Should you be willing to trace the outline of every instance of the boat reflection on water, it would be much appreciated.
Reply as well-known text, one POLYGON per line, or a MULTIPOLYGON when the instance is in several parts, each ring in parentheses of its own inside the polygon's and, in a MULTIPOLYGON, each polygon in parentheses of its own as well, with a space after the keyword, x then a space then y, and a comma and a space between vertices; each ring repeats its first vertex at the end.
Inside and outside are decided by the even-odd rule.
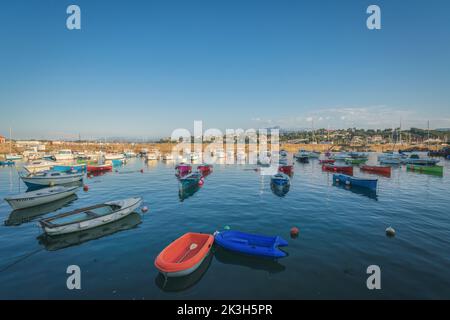
POLYGON ((196 184, 195 185, 185 186, 180 185, 179 190, 179 198, 181 202, 190 197, 194 195, 200 188, 200 186, 196 184))
POLYGON ((335 182, 333 182, 333 186, 350 191, 353 193, 367 197, 374 200, 378 201, 378 196, 376 190, 369 189, 367 188, 363 188, 355 186, 349 186, 344 184, 340 184, 335 182))
POLYGON ((286 185, 277 185, 273 183, 271 183, 271 189, 273 193, 274 194, 279 197, 283 197, 289 192, 290 188, 290 184, 286 185))
POLYGON ((94 228, 83 231, 57 236, 49 236, 45 234, 42 234, 37 238, 40 244, 44 246, 47 251, 54 251, 73 246, 79 245, 86 242, 108 236, 118 232, 128 230, 137 227, 141 222, 141 216, 137 213, 132 213, 122 219, 94 228))
POLYGON ((11 212, 8 218, 4 223, 7 226, 18 226, 24 223, 29 222, 40 216, 44 215, 48 213, 54 212, 70 204, 74 201, 78 199, 77 195, 73 194, 65 198, 49 203, 41 205, 23 209, 15 210, 11 212))
POLYGON ((168 292, 179 292, 190 288, 197 284, 201 279, 208 269, 211 263, 213 255, 214 255, 212 249, 211 251, 198 268, 198 269, 189 275, 181 277, 165 277, 163 274, 159 273, 155 279, 155 284, 162 290, 168 292))
POLYGON ((287 268, 281 264, 277 260, 265 258, 257 257, 231 252, 216 245, 215 253, 215 257, 219 262, 224 264, 244 266, 250 268, 250 269, 267 271, 269 274, 273 274, 282 272, 287 268))

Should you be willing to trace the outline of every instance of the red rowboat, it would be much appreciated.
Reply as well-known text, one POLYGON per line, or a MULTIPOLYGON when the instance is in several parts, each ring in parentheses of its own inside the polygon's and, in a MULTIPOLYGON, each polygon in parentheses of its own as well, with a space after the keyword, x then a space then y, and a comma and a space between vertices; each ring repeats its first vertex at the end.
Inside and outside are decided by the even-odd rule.
POLYGON ((112 171, 112 165, 108 165, 104 164, 105 165, 88 165, 87 168, 87 172, 91 172, 96 173, 101 172, 112 171))
POLYGON ((361 170, 370 172, 375 173, 377 173, 385 175, 390 175, 391 173, 391 167, 389 166, 374 166, 364 165, 360 167, 361 170))
POLYGON ((324 160, 319 160, 319 163, 322 164, 334 164, 336 160, 334 159, 322 159, 324 160))
POLYGON ((155 260, 155 265, 157 269, 167 277, 179 277, 188 275, 195 271, 199 267, 210 251, 214 241, 214 235, 195 233, 187 233, 170 244, 159 254, 155 260))
POLYGON ((197 170, 201 172, 203 175, 207 175, 211 173, 212 171, 212 165, 206 164, 200 164, 202 165, 198 165, 197 170))
POLYGON ((350 175, 353 175, 353 167, 351 166, 338 166, 330 164, 326 164, 322 165, 322 171, 327 171, 343 173, 350 175))
POLYGON ((279 165, 278 171, 285 174, 289 175, 289 176, 293 174, 293 165, 281 165, 280 167, 279 165))

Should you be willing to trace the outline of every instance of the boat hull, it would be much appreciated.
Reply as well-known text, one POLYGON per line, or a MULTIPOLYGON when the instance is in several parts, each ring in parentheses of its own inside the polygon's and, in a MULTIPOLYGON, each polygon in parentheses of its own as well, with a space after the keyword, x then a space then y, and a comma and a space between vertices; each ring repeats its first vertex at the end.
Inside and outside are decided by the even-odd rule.
MULTIPOLYGON (((5 198, 5 201, 15 210, 23 209, 41 205, 49 203, 68 197, 72 195, 77 191, 78 187, 71 187, 69 188, 65 188, 60 192, 52 194, 45 196, 32 196, 44 191, 46 191, 42 189, 37 192, 30 192, 30 197, 26 198, 22 197, 18 198, 13 197, 5 198)), ((53 188, 48 189, 58 189, 58 187, 53 188)))
POLYGON ((289 245, 286 241, 279 236, 271 237, 244 233, 230 230, 231 231, 226 231, 216 232, 215 237, 215 243, 222 247, 231 251, 254 256, 269 258, 281 258, 287 256, 287 253, 277 248, 289 245))
POLYGON ((204 260, 210 253, 210 251, 214 242, 214 235, 195 233, 188 233, 174 241, 165 248, 161 252, 156 258, 154 263, 156 268, 166 277, 179 277, 186 276, 197 270, 204 260), (197 244, 196 248, 192 249, 189 247, 193 244, 197 244))
POLYGON ((29 187, 37 187, 48 186, 61 185, 68 184, 76 182, 83 180, 83 174, 73 174, 73 175, 62 177, 33 177, 29 178, 25 177, 21 177, 24 183, 29 187))
MULTIPOLYGON (((46 224, 41 222, 41 226, 43 227, 45 233, 50 236, 54 236, 59 235, 72 233, 90 229, 113 222, 121 219, 131 214, 140 206, 142 202, 142 198, 132 198, 136 201, 130 203, 118 210, 111 213, 112 214, 105 215, 85 221, 76 222, 71 224, 64 225, 52 227, 47 226, 46 224)), ((106 204, 112 204, 117 203, 113 201, 106 204)))
POLYGON ((439 175, 443 175, 443 166, 430 166, 416 165, 408 164, 407 166, 407 170, 409 171, 413 171, 417 172, 434 174, 439 175))
POLYGON ((336 183, 342 183, 346 185, 353 186, 370 189, 371 190, 376 190, 377 188, 377 184, 378 180, 376 179, 366 179, 358 178, 343 174, 334 174, 333 177, 333 181, 336 183))
POLYGON ((390 175, 391 173, 391 167, 387 166, 388 167, 378 166, 368 166, 365 165, 360 167, 360 168, 362 171, 366 171, 371 173, 375 173, 385 175, 390 175))
POLYGON ((325 171, 335 172, 340 173, 344 173, 349 175, 353 175, 353 167, 351 166, 344 166, 326 165, 326 164, 322 166, 322 170, 325 171))

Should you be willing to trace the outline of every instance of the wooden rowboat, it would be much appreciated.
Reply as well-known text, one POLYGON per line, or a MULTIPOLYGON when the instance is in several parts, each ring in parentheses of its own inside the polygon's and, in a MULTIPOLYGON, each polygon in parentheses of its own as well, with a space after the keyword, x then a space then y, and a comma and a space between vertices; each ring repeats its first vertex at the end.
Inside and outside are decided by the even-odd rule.
POLYGON ((349 175, 353 175, 353 167, 351 166, 340 166, 328 164, 324 164, 323 166, 322 164, 322 170, 325 171, 329 171, 333 172, 344 173, 349 175))
POLYGON ((142 202, 142 198, 138 197, 127 199, 107 202, 61 214, 40 220, 40 224, 46 234, 51 236, 81 231, 97 227, 118 220, 127 216, 134 212, 140 205, 142 202))
POLYGON ((390 175, 391 173, 391 167, 389 166, 374 166, 364 165, 360 167, 361 170, 373 173, 376 173, 384 175, 390 175))

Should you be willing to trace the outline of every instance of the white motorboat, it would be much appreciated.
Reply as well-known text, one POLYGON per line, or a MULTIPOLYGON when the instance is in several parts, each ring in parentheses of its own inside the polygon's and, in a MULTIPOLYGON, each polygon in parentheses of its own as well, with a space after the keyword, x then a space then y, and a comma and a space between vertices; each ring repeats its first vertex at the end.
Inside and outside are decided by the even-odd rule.
POLYGON ((56 215, 52 217, 40 220, 40 224, 46 234, 51 236, 76 232, 94 228, 99 226, 119 220, 133 213, 142 203, 142 198, 137 197, 127 199, 107 202, 100 204, 56 215))
POLYGON ((71 150, 67 149, 61 149, 63 150, 59 150, 54 156, 57 162, 58 161, 64 161, 73 160, 74 158, 74 156, 71 150))
POLYGON ((5 160, 8 160, 6 161, 11 160, 9 161, 16 160, 21 160, 23 157, 21 155, 15 154, 8 154, 5 156, 5 160))
POLYGON ((37 160, 29 162, 26 166, 25 164, 24 169, 30 173, 35 173, 43 171, 49 170, 58 163, 50 161, 42 160, 37 160))
POLYGON ((53 171, 44 171, 37 173, 33 174, 29 174, 25 176, 21 175, 21 179, 27 186, 32 188, 35 187, 51 186, 58 185, 67 184, 77 182, 83 180, 84 173, 61 172, 53 171))
POLYGON ((78 188, 78 186, 69 187, 59 186, 54 187, 46 188, 17 195, 5 198, 5 200, 14 210, 27 208, 36 206, 56 201, 72 195, 75 193, 78 188))

